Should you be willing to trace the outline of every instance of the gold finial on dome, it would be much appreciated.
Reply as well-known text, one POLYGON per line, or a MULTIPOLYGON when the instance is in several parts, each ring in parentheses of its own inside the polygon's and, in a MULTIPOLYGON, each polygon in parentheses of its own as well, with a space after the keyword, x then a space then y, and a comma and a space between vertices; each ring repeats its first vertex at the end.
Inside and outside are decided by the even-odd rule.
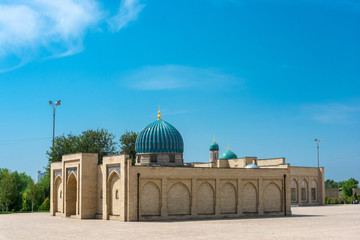
POLYGON ((161 114, 160 110, 160 106, 159 104, 158 116, 158 120, 161 120, 161 114))
POLYGON ((228 146, 227 150, 229 151, 230 150, 229 145, 228 146))
POLYGON ((215 144, 215 138, 214 136, 213 141, 215 144))

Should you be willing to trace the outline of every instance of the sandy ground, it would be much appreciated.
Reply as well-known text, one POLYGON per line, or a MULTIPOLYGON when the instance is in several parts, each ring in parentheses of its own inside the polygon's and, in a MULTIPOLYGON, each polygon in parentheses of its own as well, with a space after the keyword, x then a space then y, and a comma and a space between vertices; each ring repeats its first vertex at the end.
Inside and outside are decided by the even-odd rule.
POLYGON ((126 222, 95 220, 84 220, 70 219, 58 217, 52 217, 47 213, 34 213, 4 214, 0 215, 0 239, 84 239, 88 240, 93 239, 164 239, 168 240, 179 239, 262 239, 360 239, 360 205, 339 205, 335 206, 305 207, 292 207, 293 216, 287 217, 246 218, 238 219, 205 220, 185 221, 150 222, 126 222))

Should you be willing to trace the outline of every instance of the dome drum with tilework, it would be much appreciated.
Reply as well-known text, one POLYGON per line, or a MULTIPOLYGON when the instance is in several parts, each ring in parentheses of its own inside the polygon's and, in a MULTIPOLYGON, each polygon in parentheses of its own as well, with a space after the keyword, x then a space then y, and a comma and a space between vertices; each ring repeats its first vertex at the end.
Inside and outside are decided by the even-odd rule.
POLYGON ((183 140, 181 135, 176 128, 169 123, 161 119, 160 111, 159 110, 158 120, 155 121, 146 126, 139 134, 136 140, 135 146, 135 150, 137 155, 136 165, 183 165, 183 157, 184 145, 183 140))

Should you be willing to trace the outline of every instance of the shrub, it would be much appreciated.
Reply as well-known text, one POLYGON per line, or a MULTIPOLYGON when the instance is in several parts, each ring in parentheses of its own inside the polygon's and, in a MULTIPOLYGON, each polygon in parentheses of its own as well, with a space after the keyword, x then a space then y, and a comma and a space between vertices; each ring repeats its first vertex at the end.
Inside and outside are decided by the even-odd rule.
POLYGON ((50 209, 50 202, 49 198, 46 198, 42 204, 41 203, 40 210, 43 211, 49 211, 50 209))
POLYGON ((339 202, 340 201, 336 198, 330 198, 330 204, 338 204, 339 202))

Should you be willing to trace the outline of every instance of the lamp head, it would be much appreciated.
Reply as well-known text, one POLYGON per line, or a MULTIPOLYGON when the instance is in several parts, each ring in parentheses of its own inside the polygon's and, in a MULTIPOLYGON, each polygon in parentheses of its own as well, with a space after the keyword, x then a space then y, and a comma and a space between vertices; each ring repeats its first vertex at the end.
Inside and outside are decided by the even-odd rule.
POLYGON ((53 102, 51 101, 49 101, 49 103, 51 106, 53 102))

